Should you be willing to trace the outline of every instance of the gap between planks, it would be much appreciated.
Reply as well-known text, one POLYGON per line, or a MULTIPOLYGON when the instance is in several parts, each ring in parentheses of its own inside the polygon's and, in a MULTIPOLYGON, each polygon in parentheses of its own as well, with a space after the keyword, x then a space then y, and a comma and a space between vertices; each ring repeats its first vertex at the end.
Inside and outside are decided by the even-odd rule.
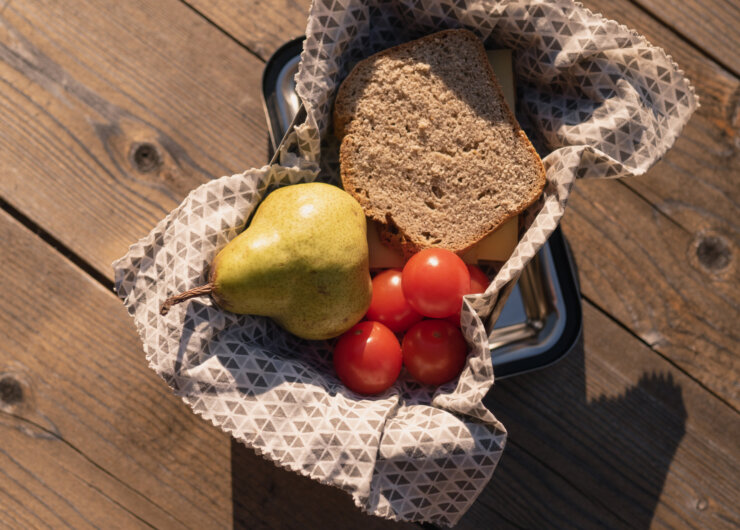
POLYGON ((59 240, 27 216, 7 202, 4 198, 0 196, 0 208, 30 231, 52 247, 65 258, 100 284, 108 291, 114 292, 114 282, 59 240))
MULTIPOLYGON (((667 21, 662 18, 652 10, 642 5, 636 0, 626 0, 637 9, 644 13, 648 17, 665 28, 705 57, 735 76, 740 76, 740 73, 717 54, 711 52, 685 33, 675 27, 667 21)), ((226 36, 249 52, 257 58, 264 62, 268 59, 263 57, 249 46, 245 41, 241 40, 219 24, 201 10, 194 6, 190 0, 179 0, 185 5, 226 36)))
MULTIPOLYGON (((93 484, 83 479, 79 478, 77 479, 82 481, 90 488, 106 499, 113 504, 114 504, 137 520, 143 524, 148 527, 156 530, 157 527, 153 525, 125 506, 117 501, 113 498, 108 495, 99 488, 93 484)), ((179 521, 181 524, 183 523, 179 521)))
POLYGON ((581 295, 583 301, 587 302, 596 310, 640 342, 666 361, 674 368, 682 373, 696 383, 702 388, 725 405, 736 414, 740 414, 740 411, 729 402, 709 388, 701 381, 693 376, 683 368, 671 359, 654 348, 650 343, 646 341, 640 336, 634 332, 622 322, 607 312, 604 308, 591 298, 585 295, 581 295))
POLYGON ((673 26, 668 22, 664 20, 652 10, 642 5, 636 0, 627 0, 633 5, 642 11, 648 16, 672 32, 706 57, 737 77, 740 73, 727 62, 722 59, 720 55, 712 53, 692 38, 673 26))
POLYGON ((618 183, 625 187, 633 193, 641 200, 649 206, 653 212, 658 214, 680 229, 687 234, 693 236, 696 232, 684 226, 677 220, 673 218, 661 209, 653 202, 652 202, 628 183, 624 177, 616 179, 618 183))
MULTIPOLYGON (((44 426, 30 419, 11 413, 0 410, 0 417, 4 416, 12 418, 17 421, 27 424, 44 433, 56 440, 61 442, 113 480, 138 496, 170 517, 184 528, 186 527, 185 523, 166 509, 158 504, 102 466, 69 441, 58 432, 51 430, 44 426)), ((88 483, 90 487, 128 513, 148 526, 154 528, 151 524, 143 519, 138 515, 110 497, 101 490, 92 484, 88 483)))
MULTIPOLYGON (((241 41, 223 28, 201 11, 193 6, 186 0, 180 0, 183 4, 206 22, 232 41, 262 62, 265 63, 267 59, 261 56, 255 51, 249 47, 246 43, 241 41)), ((8 0, 9 3, 12 0, 8 0)))

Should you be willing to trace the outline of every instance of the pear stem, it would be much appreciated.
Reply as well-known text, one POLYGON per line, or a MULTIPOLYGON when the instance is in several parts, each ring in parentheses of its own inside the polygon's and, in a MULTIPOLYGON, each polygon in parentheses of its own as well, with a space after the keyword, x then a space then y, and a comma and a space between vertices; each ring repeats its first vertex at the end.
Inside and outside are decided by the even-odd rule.
POLYGON ((194 288, 168 298, 163 304, 160 310, 161 315, 166 315, 171 307, 172 306, 192 298, 209 294, 213 291, 213 282, 206 283, 207 284, 194 288))

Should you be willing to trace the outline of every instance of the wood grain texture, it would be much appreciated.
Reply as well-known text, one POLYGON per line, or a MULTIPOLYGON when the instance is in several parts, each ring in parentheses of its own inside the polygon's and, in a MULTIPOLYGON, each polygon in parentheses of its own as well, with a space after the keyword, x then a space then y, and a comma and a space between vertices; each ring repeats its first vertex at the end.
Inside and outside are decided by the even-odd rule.
MULTIPOLYGON (((82 127, 87 129, 90 118, 66 112, 66 106, 45 104, 55 112, 39 112, 37 106, 27 102, 25 92, 33 93, 38 88, 36 69, 22 68, 14 71, 20 86, 29 88, 23 93, 8 92, 13 100, 8 102, 9 115, 16 115, 7 129, 12 134, 3 143, 1 159, 12 178, 3 180, 3 192, 17 206, 102 272, 109 275, 108 263, 120 255, 130 243, 143 234, 199 180, 197 176, 189 180, 179 173, 175 176, 167 169, 179 170, 187 165, 181 159, 160 148, 160 142, 152 142, 164 160, 155 172, 138 174, 127 157, 138 141, 135 133, 123 134, 113 157, 95 156, 93 160, 85 153, 76 152, 74 144, 69 151, 49 131, 57 131, 65 139, 63 131, 82 127), (131 194, 120 192, 112 178, 120 176, 122 184, 134 183, 129 177, 162 179, 171 196, 163 199, 161 186, 140 188, 131 194), (81 160, 87 160, 87 165, 106 160, 110 167, 101 166, 78 169, 81 160), (117 197, 121 202, 110 201, 109 197, 117 197), (50 174, 56 178, 40 180, 50 174)), ((723 157, 731 137, 722 140, 726 100, 737 88, 737 81, 661 26, 644 19, 628 5, 622 11, 626 23, 641 23, 652 40, 675 48, 697 83, 704 105, 686 129, 683 138, 661 163, 646 176, 628 181, 639 193, 692 234, 692 242, 698 249, 705 234, 714 234, 727 247, 728 265, 718 272, 709 270, 704 288, 709 289, 729 275, 737 258, 735 213, 737 206, 732 194, 737 156, 723 157)), ((137 39, 146 42, 159 38, 153 25, 138 28, 137 39)), ((233 94, 239 87, 225 87, 237 81, 221 75, 222 91, 233 94)), ((600 307, 609 309, 608 301, 593 290, 588 293, 600 307)), ((218 30, 202 21, 190 24, 209 34, 218 30)), ((37 49, 35 42, 23 41, 24 56, 37 49)), ((242 25, 243 20, 227 9, 228 2, 216 4, 242 25)), ((105 72, 111 68, 109 63, 100 61, 91 65, 105 72)), ((612 15, 607 6, 593 0, 593 7, 612 15)), ((277 19, 265 18, 262 25, 280 27, 277 19)), ((53 103, 54 90, 39 93, 53 103)), ((195 122, 187 129, 196 135, 201 122, 195 122)), ((6 57, 18 61, 12 49, 6 48, 6 57)), ((175 43, 192 51, 192 45, 175 39, 175 43)), ((117 91, 109 87, 104 93, 113 99, 117 91)), ((4 15, 11 18, 15 6, 11 4, 4 15)), ((219 11, 215 8, 207 14, 215 20, 219 11)), ((674 254, 688 251, 685 247, 671 249, 674 254)), ((627 326, 634 326, 631 318, 620 320, 627 326)), ((125 55, 126 61, 136 63, 139 59, 125 55)), ((66 80, 66 86, 79 86, 72 80, 66 80)), ((642 304, 638 297, 626 303, 642 304)), ((702 262, 692 261, 703 272, 702 262)), ((38 60, 38 69, 48 63, 38 60)), ((257 98, 257 86, 250 91, 257 98)), ((200 18, 188 9, 191 18, 200 18)), ((177 92, 171 100, 179 101, 177 92)))
MULTIPOLYGON (((543 372, 496 384, 489 404, 511 431, 510 441, 494 480, 459 527, 731 527, 738 524, 737 499, 737 415, 670 364, 674 364, 737 408, 738 243, 738 138, 740 91, 737 78, 632 3, 586 0, 587 6, 632 27, 672 54, 695 84, 703 104, 669 154, 648 175, 623 182, 578 182, 564 224, 575 251, 586 296, 671 362, 665 360, 587 304, 585 353, 543 372)), ((262 62, 190 8, 175 0, 156 2, 45 2, 34 0, 0 6, 0 163, 0 194, 110 279, 109 265, 202 181, 265 162, 267 138, 259 95, 262 62)), ((180 521, 251 528, 316 527, 336 519, 352 526, 391 524, 360 515, 345 495, 276 468, 202 423, 146 368, 140 344, 120 303, 87 277, 33 245, 34 237, 12 244, 14 265, 21 280, 0 280, 3 296, 51 293, 50 299, 0 314, 0 329, 12 338, 0 353, 0 369, 27 374, 38 406, 28 413, 32 424, 0 413, 0 526, 93 526, 105 511, 122 526, 180 527, 180 521), (205 500, 193 516, 184 503, 221 491, 229 499, 205 500), (205 491, 187 490, 197 472, 207 473, 205 491), (87 297, 71 308, 63 298, 80 289, 87 297), (25 272, 28 247, 41 266, 25 272), (206 443, 175 443, 192 431, 206 443), (73 369, 80 354, 92 368, 78 373, 73 369), (105 394, 125 380, 127 394, 105 394), (64 441, 43 438, 58 429, 64 441)), ((304 31, 307 0, 285 11, 278 3, 188 0, 203 15, 264 59, 279 44, 304 31)), ((3 231, 3 240, 14 241, 22 228, 3 231)))
POLYGON ((735 478, 740 474, 740 418, 732 409, 709 398, 706 391, 588 303, 584 303, 584 344, 561 362, 542 371, 497 382, 485 402, 510 431, 507 449, 491 483, 464 517, 458 528, 483 528, 492 512, 505 513, 515 528, 734 528, 740 521, 740 512, 734 499, 740 497, 740 485, 735 478), (535 459, 542 471, 531 465, 535 459), (516 501, 523 498, 524 507, 516 501))
POLYGON ((636 200, 633 192, 615 180, 579 181, 572 192, 562 225, 572 246, 579 269, 583 294, 638 335, 648 344, 732 405, 737 411, 740 407, 740 359, 737 348, 740 341, 737 323, 740 318, 740 270, 731 263, 727 278, 715 280, 693 266, 687 256, 694 252, 692 237, 645 201, 636 200))
MULTIPOLYGON (((587 0, 584 5, 639 31, 652 43, 667 50, 693 82, 702 103, 667 156, 645 175, 616 182, 580 182, 576 185, 563 225, 575 251, 585 295, 652 346, 737 408, 739 394, 737 343, 736 321, 740 318, 739 264, 740 223, 737 216, 740 199, 740 135, 740 80, 630 2, 587 0)), ((671 2, 660 2, 670 11, 671 2)))
POLYGON ((119 300, 8 215, 0 211, 0 240, 14 243, 0 255, 0 291, 7 300, 16 300, 0 313, 0 332, 4 338, 0 361, 0 528, 72 527, 165 528, 301 528, 335 524, 342 528, 374 528, 405 527, 361 513, 347 494, 276 467, 196 416, 148 367, 129 317, 119 300))
MULTIPOLYGON (((734 64, 740 61, 731 44, 740 41, 740 27, 735 23, 737 6, 720 0, 708 3, 684 2, 677 3, 666 0, 639 0, 638 4, 644 5, 661 20, 656 20, 637 5, 627 2, 612 2, 608 0, 585 0, 586 7, 622 23, 646 36, 651 43, 665 49, 678 63, 696 87, 702 106, 671 151, 646 177, 630 180, 627 184, 646 197, 664 213, 693 233, 719 232, 725 238, 738 238, 740 230, 735 213, 740 202, 740 159, 737 155, 740 144, 740 87, 736 76, 708 57, 718 56, 734 64), (692 41, 718 53, 709 56, 670 29, 674 22, 681 22, 675 28, 692 41), (723 46, 712 46, 721 41, 723 46)), ((297 35, 310 5, 309 0, 299 0, 290 4, 257 2, 249 7, 234 0, 221 0, 214 2, 190 0, 191 5, 251 49, 256 49, 266 37, 270 51, 297 35), (285 20, 293 21, 285 30, 285 20)), ((260 57, 267 58, 267 54, 260 52, 260 57)))
POLYGON ((6 300, 14 300, 0 312, 3 346, 0 352, 0 385, 5 389, 0 416, 0 476, 0 505, 14 503, 16 515, 6 514, 20 527, 23 520, 36 521, 32 526, 104 527, 108 517, 122 527, 138 522, 164 528, 196 528, 225 526, 231 521, 229 437, 197 418, 148 367, 129 316, 114 294, 107 291, 4 212, 0 214, 1 241, 13 242, 0 256, 4 273, 0 278, 0 290, 6 300), (10 392, 14 385, 21 391, 10 392))
POLYGON ((261 59, 267 60, 274 51, 287 41, 304 34, 311 0, 256 0, 249 2, 240 2, 232 0, 183 0, 189 5, 241 43, 261 59))
MULTIPOLYGON (((608 0, 585 0, 586 6, 641 32, 652 44, 664 48, 685 72, 696 89, 701 105, 673 147, 662 160, 644 176, 622 181, 644 197, 664 215, 669 217, 697 238, 707 233, 715 233, 729 242, 740 241, 740 225, 737 215, 740 199, 740 82, 737 77, 710 59, 701 51, 690 44, 630 2, 615 3, 608 0)), ((647 0, 659 7, 659 12, 664 13, 699 5, 694 3, 647 0)), ((740 41, 740 25, 734 24, 727 34, 718 38, 740 41)), ((712 7, 717 1, 702 6, 702 11, 712 16, 712 7)))
POLYGON ((94 266, 112 278, 109 264, 177 205, 190 190, 209 179, 263 165, 267 159, 267 134, 260 93, 261 62, 178 0, 118 2, 70 0, 50 2, 38 1, 9 3, 0 15, 0 114, 4 118, 0 134, 0 195, 94 266))
POLYGON ((671 2, 664 0, 636 0, 637 4, 666 25, 686 38, 696 47, 702 50, 723 64, 736 74, 740 76, 740 56, 737 52, 740 48, 740 33, 737 26, 740 21, 740 4, 732 0, 713 0, 705 2, 701 2, 694 0, 686 0, 679 2, 671 2))
POLYGON ((0 413, 0 430, 3 442, 0 452, 0 503, 3 508, 0 512, 0 525, 4 528, 31 528, 44 527, 101 528, 113 521, 120 527, 134 528, 175 527, 178 521, 141 495, 113 479, 109 475, 79 454, 75 449, 35 426, 0 413))

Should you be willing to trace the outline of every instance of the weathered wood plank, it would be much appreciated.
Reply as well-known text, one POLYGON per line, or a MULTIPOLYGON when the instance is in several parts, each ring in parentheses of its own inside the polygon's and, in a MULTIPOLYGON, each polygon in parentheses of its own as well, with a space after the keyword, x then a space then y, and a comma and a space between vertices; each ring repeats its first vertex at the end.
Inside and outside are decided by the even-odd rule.
MULTIPOLYGON (((561 526, 578 520, 579 526, 592 527, 602 524, 611 527, 619 527, 622 521, 607 510, 597 495, 588 496, 575 477, 564 478, 551 470, 552 463, 547 460, 540 462, 519 448, 520 442, 518 437, 513 437, 506 457, 494 481, 494 513, 479 513, 480 521, 501 520, 531 526, 541 525, 555 516, 569 518, 560 520, 561 526)), ((321 500, 334 495, 343 496, 340 492, 328 489, 321 493, 323 486, 279 472, 276 479, 264 478, 274 467, 248 451, 245 465, 232 470, 232 479, 241 485, 234 485, 235 501, 235 521, 248 521, 251 527, 270 528, 285 515, 285 499, 296 499, 296 505, 290 512, 300 514, 292 517, 308 518, 308 525, 318 525, 327 506, 321 500), (260 509, 255 512, 236 510, 245 501, 258 503, 260 509), (311 512, 310 507, 323 505, 322 513, 311 512), (292 485, 294 480, 299 481, 299 486, 292 485), (307 495, 304 486, 310 490, 307 495)), ((544 402, 551 403, 558 409, 570 406, 568 402, 563 403, 556 398, 557 393, 563 390, 559 387, 574 384, 572 374, 566 374, 564 378, 556 379, 555 389, 549 388, 552 395, 540 396, 544 402)), ((516 410, 508 417, 509 425, 525 424, 532 414, 524 410, 516 410)), ((536 381, 516 389, 514 399, 520 399, 542 385, 536 381)), ((620 330, 621 335, 606 338, 606 345, 619 351, 623 347, 613 348, 614 344, 623 344, 628 334, 620 330)), ((643 517, 657 500, 649 496, 637 500, 646 504, 647 508, 640 505, 639 510, 643 517)), ((569 443, 555 441, 558 451, 563 451, 568 462, 577 458, 569 454, 569 443)), ((245 457, 244 450, 232 448, 232 461, 241 461, 245 457)), ((664 444, 655 449, 662 461, 670 460, 664 444)), ((603 377, 609 386, 606 391, 613 392, 612 373, 603 377)), ((587 330, 595 327, 600 337, 601 326, 593 326, 587 321, 587 330)), ((593 430, 603 430, 609 426, 596 423, 593 430)), ((490 506, 491 498, 480 500, 484 506, 490 506)), ((505 387, 509 382, 497 384, 497 390, 505 387)), ((535 456, 538 448, 527 447, 535 456)), ((494 408, 498 414, 501 409, 495 403, 494 408)), ((713 455, 705 455, 708 461, 712 461, 713 455)), ((728 424, 720 418, 721 423, 728 424)))
MULTIPOLYGON (((556 365, 542 371, 498 382, 485 401, 509 430, 508 448, 493 480, 463 520, 459 528, 482 528, 491 511, 507 514, 514 525, 529 528, 646 528, 650 526, 673 528, 733 528, 740 522, 740 512, 735 501, 740 495, 740 485, 735 478, 740 474, 740 416, 728 407, 710 398, 705 390, 586 302, 584 306, 584 346, 556 365), (542 474, 506 476, 507 467, 523 453, 530 454, 547 470, 542 474), (576 490, 587 502, 564 503, 562 484, 576 490), (523 496, 531 506, 524 512, 510 507, 511 498, 523 496), (578 513, 585 509, 591 520, 578 513)), ((527 465, 526 458, 518 465, 527 465)))
MULTIPOLYGON (((728 164, 722 165, 722 152, 710 149, 701 141, 707 137, 707 130, 718 137, 722 135, 721 118, 724 111, 721 100, 737 88, 737 81, 654 21, 648 21, 645 27, 649 37, 657 37, 675 47, 686 62, 688 73, 695 73, 700 92, 707 100, 697 116, 685 130, 684 137, 664 161, 646 176, 628 181, 628 186, 647 187, 655 200, 656 193, 674 189, 691 196, 683 199, 693 201, 692 208, 704 211, 710 206, 704 202, 712 202, 714 215, 736 225, 734 214, 736 207, 731 189, 737 156, 728 164), (690 178, 698 183, 692 187, 683 181, 690 178), (677 165, 680 169, 679 176, 675 176, 677 165)), ((653 345, 664 334, 669 342, 681 344, 683 340, 666 320, 667 316, 658 311, 656 317, 648 321, 638 315, 646 312, 653 315, 658 309, 654 306, 646 306, 642 293, 637 290, 620 291, 618 300, 613 300, 597 287, 601 281, 601 270, 584 268, 586 292, 597 304, 612 311, 611 303, 622 304, 628 311, 614 310, 622 322, 653 345)), ((684 237, 671 239, 677 246, 668 246, 666 257, 689 253, 703 242, 701 238, 710 223, 728 249, 728 260, 732 259, 733 239, 721 235, 727 233, 725 228, 720 229, 705 216, 700 216, 704 225, 696 226, 696 220, 685 227, 681 220, 677 221, 688 230, 700 229, 689 244, 684 237)), ((710 379, 722 382, 716 375, 722 372, 723 359, 701 354, 693 354, 689 363, 676 359, 684 368, 705 372, 695 374, 712 389, 716 388, 710 379), (709 366, 701 367, 706 362, 709 366)), ((696 280, 695 294, 723 285, 732 299, 732 282, 727 282, 727 271, 734 272, 737 268, 729 261, 720 271, 710 270, 704 280, 696 280)), ((226 10, 222 17, 238 20, 240 9, 221 1, 207 14, 215 19, 221 8, 226 10)), ((633 7, 621 13, 631 22, 641 23, 645 16, 633 7)), ((696 336, 702 336, 705 331, 702 326, 712 328, 714 323, 702 324, 701 316, 693 321, 696 336)), ((633 262, 634 271, 651 266, 654 256, 644 256, 645 263, 633 262)), ((679 202, 675 197, 662 197, 658 206, 675 205, 679 202)), ((578 243, 577 228, 572 230, 575 249, 586 251, 587 245, 578 243)), ((641 219, 654 224, 650 210, 644 210, 641 219)), ((629 232, 631 219, 618 215, 617 223, 623 222, 629 232)), ((690 261, 702 274, 707 272, 698 259, 690 261)), ((606 204, 610 191, 606 195, 594 196, 593 200, 606 204)), ((720 351, 729 351, 726 340, 719 345, 720 351)), ((275 18, 267 17, 262 24, 267 28, 275 18)), ((623 200, 627 203, 640 199, 626 195, 623 200)), ((737 306, 731 298, 729 305, 731 315, 737 306)), ((716 390, 724 395, 735 390, 725 388, 716 390)), ((609 209, 605 208, 600 214, 609 219, 609 209)), ((596 7, 603 8, 608 6, 597 4, 602 0, 595 0, 596 7)), ((711 348, 714 340, 701 346, 711 348)), ((668 208, 664 206, 662 213, 670 215, 668 208)), ((728 315, 727 311, 719 311, 718 316, 728 315)), ((670 356, 670 349, 663 348, 663 352, 670 356)), ((601 9, 608 16, 612 14, 607 9, 601 9)), ((596 225, 607 221, 595 220, 596 225)), ((735 340, 730 336, 725 339, 735 340)))
POLYGON ((491 481, 454 529, 459 530, 490 528, 618 528, 622 525, 618 516, 606 509, 598 498, 585 494, 579 487, 551 469, 548 463, 522 447, 520 443, 510 437, 503 455, 491 481))
MULTIPOLYGON (((706 233, 715 233, 737 252, 736 243, 740 235, 737 211, 740 204, 740 159, 737 155, 740 147, 740 83, 735 75, 728 72, 631 2, 612 2, 608 0, 585 0, 588 7, 639 31, 653 44, 664 48, 677 62, 695 86, 701 105, 674 146, 660 163, 644 176, 623 182, 646 198, 665 215, 674 220, 697 238, 706 233)), ((663 14, 689 8, 685 2, 676 3, 665 0, 645 0, 663 14)), ((715 38, 740 41, 740 29, 734 23, 725 35, 717 31, 715 38)), ((718 2, 710 2, 702 7, 703 13, 710 18, 716 16, 712 11, 718 2)))
POLYGON ((288 40, 303 35, 305 31, 310 4, 310 0, 256 0, 252 2, 239 2, 232 0, 182 0, 237 40, 262 59, 267 60, 274 51, 288 40))
POLYGON ((0 334, 4 337, 0 358, 0 507, 0 526, 38 527, 47 526, 95 527, 222 528, 233 526, 246 528, 315 527, 329 520, 341 527, 387 528, 394 523, 362 514, 347 494, 278 468, 242 446, 235 447, 228 436, 198 417, 148 368, 129 317, 119 300, 4 212, 0 211, 0 239, 7 244, 0 256, 0 291, 7 303, 0 315, 0 334))
POLYGON ((140 519, 158 527, 221 527, 231 522, 229 437, 197 418, 147 366, 129 316, 114 295, 71 264, 40 239, 2 212, 0 219, 0 239, 6 243, 0 259, 4 273, 0 279, 0 290, 7 302, 0 316, 4 347, 0 353, 0 377, 3 388, 1 469, 10 476, 6 494, 20 500, 23 513, 40 516, 53 527, 61 526, 54 518, 72 525, 104 526, 106 513, 123 523, 140 519), (26 419, 37 426, 12 417, 10 413, 26 419))
MULTIPOLYGON (((264 149, 266 134, 260 141, 252 126, 239 125, 231 105, 235 100, 244 105, 246 117, 263 128, 260 107, 243 104, 245 94, 258 95, 258 81, 247 91, 242 76, 257 80, 261 66, 244 51, 205 23, 197 23, 168 3, 155 7, 140 4, 141 16, 127 12, 128 6, 90 6, 87 10, 97 22, 88 24, 76 18, 76 9, 66 9, 63 14, 46 7, 49 14, 27 2, 20 5, 11 4, 0 27, 0 82, 6 83, 0 95, 3 117, 10 117, 0 132, 0 162, 5 172, 0 191, 10 201, 109 276, 108 263, 123 252, 128 244, 143 234, 193 186, 211 176, 227 173, 256 163, 229 164, 240 157, 263 161, 254 149, 264 149), (128 156, 135 141, 151 140, 165 161, 158 172, 136 172, 128 156), (211 126, 212 120, 231 126, 247 139, 240 144, 227 135, 223 146, 217 142, 217 134, 201 132, 211 126), (158 31, 168 31, 171 12, 177 12, 177 30, 188 36, 175 38, 177 49, 158 31), (206 57, 214 62, 203 77, 195 74, 206 57), (179 116, 182 97, 198 110, 179 116), (116 111, 111 119, 100 101, 114 101, 116 111), (139 69, 154 79, 140 79, 131 72, 139 69), (112 32, 116 38, 111 52, 111 40, 102 38, 104 32, 112 32), (197 97, 173 90, 184 85, 197 97), (66 25, 84 28, 79 36, 66 25), (95 121, 104 126, 87 133, 95 121), (126 42, 128 47, 115 47, 115 42, 126 42), (119 63, 124 65, 122 72, 115 71, 119 63), (228 64, 242 72, 237 76, 228 64), (156 47, 155 60, 148 56, 156 47), (211 89, 219 95, 212 101, 211 89)), ((654 43, 666 47, 696 83, 704 105, 684 133, 687 145, 680 143, 650 175, 627 183, 692 234, 707 219, 717 220, 715 225, 736 230, 733 207, 732 164, 736 164, 735 123, 737 80, 692 50, 690 46, 625 2, 616 7, 604 2, 601 12, 639 29, 654 43), (657 173, 669 160, 672 165, 662 173, 657 173)), ((602 209, 583 209, 566 228, 577 249, 582 281, 590 281, 588 296, 612 313, 612 302, 621 321, 651 343, 650 324, 657 323, 660 333, 671 333, 670 322, 676 312, 694 310, 693 301, 700 291, 681 301, 674 287, 668 305, 659 305, 660 289, 654 289, 652 301, 644 302, 637 288, 620 298, 620 266, 604 272, 598 265, 585 266, 590 251, 606 242, 592 231, 577 244, 576 237, 582 226, 611 224, 611 234, 618 240, 607 248, 609 255, 619 257, 624 241, 645 246, 659 240, 654 230, 647 237, 637 228, 661 218, 657 210, 637 208, 637 220, 614 219, 610 199, 611 189, 581 198, 581 204, 590 207, 589 196, 602 205, 602 209), (654 313, 671 309, 670 313, 655 317, 654 313)), ((513 475, 529 487, 533 476, 549 473, 541 498, 547 498, 548 488, 576 489, 575 501, 556 503, 555 513, 567 517, 567 508, 586 497, 586 513, 593 513, 601 495, 612 501, 616 493, 579 491, 582 468, 570 476, 565 468, 580 460, 569 456, 552 472, 549 461, 511 465, 513 475)), ((651 277, 669 276, 659 282, 672 284, 674 267, 680 279, 694 273, 674 262, 690 248, 691 237, 672 237, 662 244, 660 260, 643 252, 638 262, 628 257, 621 262, 624 267, 648 267, 651 277)), ((638 499, 640 510, 649 512, 649 500, 658 487, 651 470, 644 486, 630 486, 630 496, 638 499)), ((547 515, 547 506, 529 510, 523 503, 508 507, 493 499, 501 522, 514 510, 526 524, 530 510, 547 515)), ((523 407, 504 419, 511 430, 518 425, 530 426, 529 408, 523 407)), ((704 506, 699 497, 694 501, 688 485, 679 496, 687 506, 704 506)), ((712 413, 717 403, 705 396, 704 411, 697 405, 694 417, 712 413)), ((722 360, 709 350, 714 366, 702 368, 713 378, 722 360)), ((614 373, 602 377, 607 394, 615 390, 614 373)), ((668 520, 673 508, 663 508, 660 502, 655 516, 668 520)), ((528 453, 522 444, 521 454, 541 455, 534 440, 528 453)), ((516 392, 519 397, 544 380, 531 380, 527 387, 516 392)), ((707 509, 727 506, 720 499, 706 501, 707 509)), ((131 358, 140 358, 138 341, 132 340, 131 358)), ((716 285, 695 279, 703 274, 699 270, 691 281, 706 288, 716 285)), ((502 484, 500 498, 515 501, 513 497, 502 484)), ((139 167, 146 168, 146 151, 140 152, 139 167)), ((672 334, 670 340, 680 346, 681 334, 672 334)), ((674 466, 685 458, 680 447, 674 466)), ((701 364, 703 352, 689 360, 701 364)), ((568 401, 557 405, 558 410, 573 405, 568 401)), ((637 514, 629 520, 643 521, 646 516, 637 514)), ((714 326, 714 313, 710 313, 708 327, 714 326)), ((638 367, 644 359, 628 358, 638 367)), ((570 380, 563 378, 556 381, 565 387, 570 380)), ((553 369, 541 376, 548 382, 553 369)), ((507 455, 498 473, 506 470, 507 455)), ((670 472, 665 488, 675 479, 670 472)), ((555 442, 562 434, 550 432, 555 442)), ((551 449, 568 453, 569 447, 551 449)), ((653 357, 645 348, 645 361, 653 357)), ((710 330, 710 341, 718 331, 710 330)), ((516 449, 518 435, 511 442, 516 449)), ((591 487, 596 479, 584 482, 591 487)), ((570 423, 562 428, 570 433, 570 423)), ((628 202, 639 200, 631 195, 628 202)), ((581 418, 571 418, 577 425, 581 418)), ((534 503, 539 495, 529 497, 534 503)))
MULTIPOLYGON (((740 19, 740 10, 735 3, 719 0, 702 3, 696 2, 673 2, 665 0, 637 0, 636 4, 643 9, 612 2, 587 1, 583 3, 595 11, 636 28, 654 22, 649 20, 653 17, 658 19, 658 25, 666 26, 687 39, 703 53, 718 60, 736 74, 740 74, 740 57, 731 51, 740 49, 740 33, 735 22, 740 19)), ((255 1, 249 5, 231 0, 183 0, 266 61, 272 52, 288 39, 301 35, 305 30, 307 14, 310 6, 310 0, 282 0, 275 2, 255 1)))
POLYGON ((101 271, 112 277, 109 265, 180 201, 190 190, 206 180, 264 164, 267 158, 267 133, 259 91, 262 62, 179 1, 89 2, 69 0, 57 2, 28 1, 8 4, 0 15, 0 112, 4 119, 0 134, 0 166, 4 171, 0 184, 0 195, 101 271))
POLYGON ((29 435, 30 428, 21 421, 11 418, 0 412, 0 430, 3 442, 0 452, 0 504, 3 508, 0 512, 0 525, 4 528, 70 527, 75 528, 100 528, 114 520, 121 527, 135 528, 176 527, 176 521, 134 492, 113 481, 104 473, 67 445, 44 436, 39 432, 29 435), (13 431, 25 426, 29 431, 22 434, 13 431), (133 505, 139 513, 133 514, 128 509, 133 505))
POLYGON ((648 203, 636 199, 632 191, 615 181, 581 181, 575 186, 563 222, 564 230, 573 248, 579 268, 583 294, 636 333, 647 343, 728 402, 737 410, 740 406, 740 385, 737 378, 740 368, 737 346, 740 342, 737 323, 740 318, 740 270, 733 264, 729 277, 719 281, 694 268, 687 257, 692 250, 692 237, 670 220, 661 215, 648 203))
POLYGON ((705 2, 691 1, 672 2, 665 0, 636 0, 636 3, 663 23, 686 38, 694 45, 730 68, 736 75, 740 75, 740 57, 737 52, 740 48, 740 32, 737 27, 740 20, 740 4, 729 0, 713 0, 705 2))

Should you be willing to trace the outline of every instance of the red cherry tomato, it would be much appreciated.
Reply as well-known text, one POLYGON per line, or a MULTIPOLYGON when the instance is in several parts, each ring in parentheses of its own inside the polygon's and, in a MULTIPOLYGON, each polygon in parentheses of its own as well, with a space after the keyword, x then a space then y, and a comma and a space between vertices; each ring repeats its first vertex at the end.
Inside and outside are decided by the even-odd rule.
POLYGON ((453 379, 459 375, 465 363, 467 352, 467 345, 460 329, 446 320, 424 320, 410 328, 403 338, 402 348, 404 365, 413 378, 422 383, 433 385, 440 385, 453 379))
POLYGON ((372 321, 377 321, 387 326, 392 332, 401 333, 417 322, 421 321, 423 317, 410 306, 403 293, 402 286, 402 273, 400 269, 388 269, 375 276, 372 281, 372 299, 365 319, 372 321))
POLYGON ((470 286, 470 274, 466 265, 461 258, 452 252, 441 248, 430 248, 423 250, 412 256, 403 268, 402 277, 402 286, 404 294, 411 307, 424 316, 432 318, 444 318, 454 314, 460 310, 462 302, 462 296, 468 293, 470 286))
MULTIPOLYGON (((485 292, 490 282, 488 276, 478 267, 474 265, 467 265, 470 275, 471 280, 469 292, 465 294, 477 294, 485 292)), ((446 319, 456 325, 460 326, 460 309, 458 312, 446 319)))
POLYGON ((336 343, 333 355, 333 361, 336 373, 340 379, 349 389, 361 394, 377 394, 389 388, 397 379, 402 365, 402 356, 400 344, 393 332, 381 323, 369 321, 362 321, 343 334, 336 343))
POLYGON ((485 272, 478 267, 474 265, 467 265, 470 274, 471 282, 470 292, 467 294, 472 294, 483 293, 487 288, 490 283, 489 279, 485 272))

